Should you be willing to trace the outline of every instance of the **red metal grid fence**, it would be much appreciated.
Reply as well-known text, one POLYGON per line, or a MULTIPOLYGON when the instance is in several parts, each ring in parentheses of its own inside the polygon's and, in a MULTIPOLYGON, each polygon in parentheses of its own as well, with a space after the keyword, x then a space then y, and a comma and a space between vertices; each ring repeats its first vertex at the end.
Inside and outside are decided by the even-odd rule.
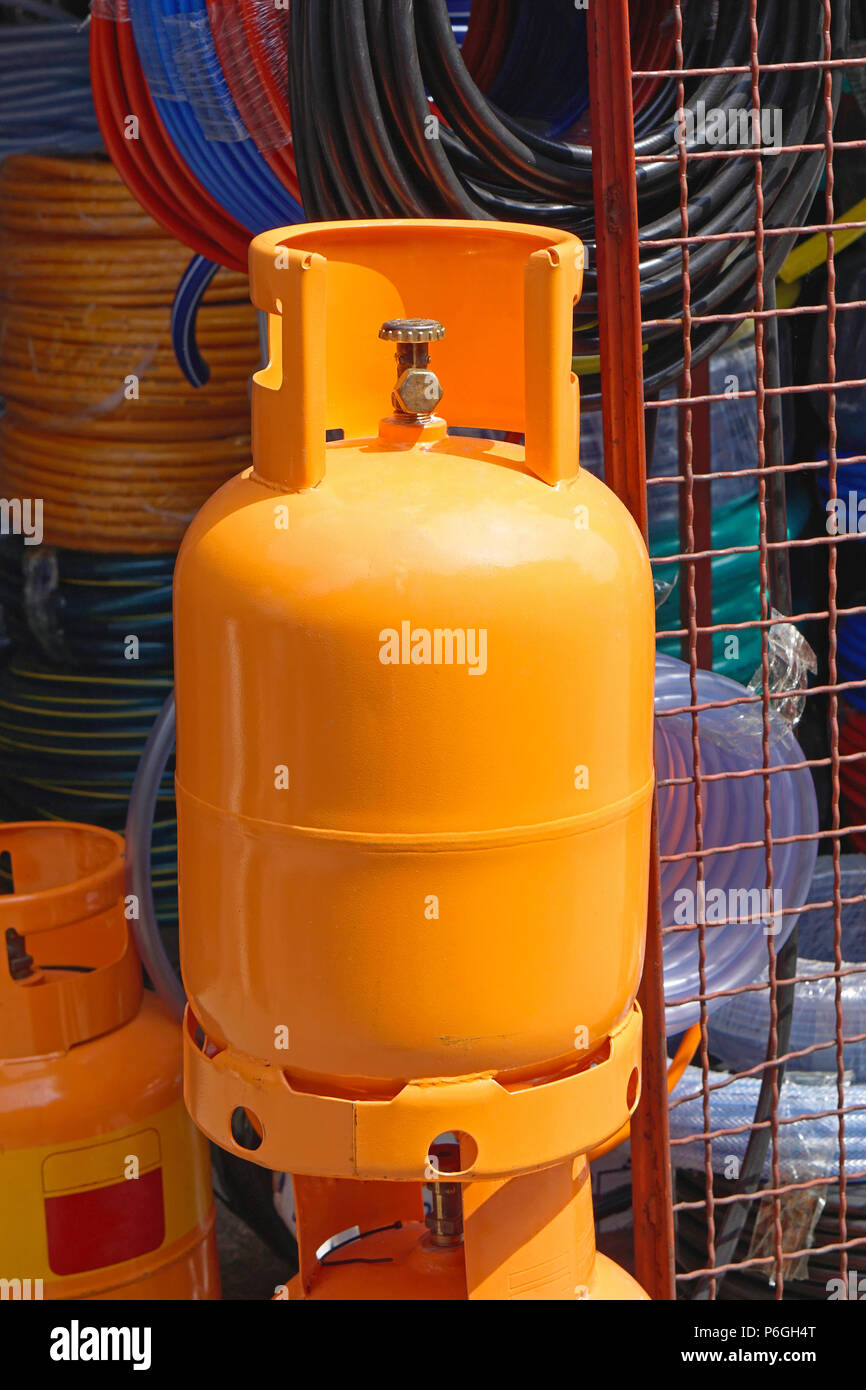
POLYGON ((840 0, 808 0, 822 38, 823 57, 776 62, 761 38, 760 0, 734 0, 748 12, 749 63, 715 69, 686 66, 687 3, 671 0, 667 20, 670 67, 630 70, 627 5, 590 5, 591 80, 606 477, 652 540, 649 499, 676 491, 679 543, 652 558, 657 575, 678 578, 679 619, 660 618, 658 639, 677 646, 688 667, 688 699, 659 712, 659 721, 687 716, 691 722, 690 764, 677 776, 660 776, 658 790, 688 787, 693 824, 691 842, 682 852, 654 854, 647 966, 641 997, 646 1023, 644 1089, 631 1144, 636 1272, 653 1297, 816 1297, 866 1271, 866 1161, 849 1158, 851 1126, 866 1106, 846 1064, 845 1047, 866 1040, 864 1032, 846 1033, 842 989, 859 978, 866 990, 866 963, 845 958, 850 927, 866 893, 844 891, 848 851, 866 848, 866 814, 844 790, 866 762, 852 697, 866 682, 839 670, 839 620, 866 613, 866 530, 829 524, 849 498, 845 472, 865 463, 866 453, 840 451, 837 409, 866 379, 866 361, 838 360, 839 316, 866 310, 866 300, 837 297, 838 258, 866 227, 866 208, 837 197, 837 172, 844 161, 849 186, 866 163, 866 118, 855 100, 858 75, 866 76, 866 45, 859 51, 855 3, 848 47, 839 52, 840 0), (695 868, 699 900, 714 856, 763 851, 766 891, 774 891, 774 850, 813 842, 833 887, 820 901, 780 908, 780 917, 799 917, 799 928, 778 948, 772 931, 766 932, 766 978, 714 990, 706 974, 712 933, 732 918, 681 924, 666 919, 659 880, 666 866, 688 860, 695 868), (762 94, 768 73, 791 73, 787 91, 796 100, 798 71, 823 72, 824 140, 776 147, 779 153, 821 154, 821 187, 804 225, 765 226, 765 191, 773 157, 762 122, 762 94), (698 1102, 701 1123, 669 1138, 662 963, 663 943, 680 931, 697 938, 699 990, 681 1002, 699 1007, 700 1035, 694 1066, 670 1100, 671 1110, 698 1102), (687 136, 685 110, 694 78, 746 78, 750 84, 751 139, 745 147, 697 148, 687 136), (746 230, 694 231, 690 224, 690 182, 700 161, 744 161, 752 165, 753 215, 746 230), (754 247, 754 288, 742 312, 702 312, 693 292, 693 259, 711 242, 754 247), (714 1054, 710 1019, 719 1000, 752 995, 769 997, 767 1052, 750 1066, 722 1066, 714 1054), (610 101, 610 92, 664 81, 676 83, 679 129, 667 151, 635 155, 631 104, 610 101), (757 781, 762 789, 763 835, 705 844, 705 811, 711 786, 757 781), (701 718, 728 707, 760 721, 753 765, 718 772, 704 766, 701 718), (679 236, 641 237, 634 169, 661 162, 676 164, 680 204, 679 236), (711 388, 710 359, 694 352, 695 330, 709 324, 754 342, 754 384, 732 391, 711 388), (681 312, 674 320, 642 315, 637 250, 644 257, 680 248, 681 312), (681 329, 683 369, 676 391, 643 401, 641 337, 674 324, 681 329), (818 790, 818 830, 774 835, 773 779, 807 768, 818 790), (756 484, 757 536, 714 541, 711 486, 750 479, 756 484), (711 469, 711 424, 744 400, 754 401, 755 433, 746 467, 711 469), (719 645, 749 643, 757 650, 756 679, 728 699, 701 699, 698 672, 723 667, 719 645), (796 985, 810 989, 832 981, 834 1026, 803 1048, 790 1045, 790 1017, 796 985), (758 581, 749 612, 726 620, 714 611, 714 582, 732 557, 753 557, 758 581), (807 636, 820 666, 802 690, 778 678, 776 639, 790 637, 790 626, 807 636), (796 279, 784 268, 778 288, 765 263, 774 239, 818 238, 818 264, 796 279), (833 1059, 821 1074, 836 1103, 784 1114, 781 1097, 793 1074, 801 1083, 818 1055, 833 1059), (824 1146, 824 1171, 812 1166, 801 1181, 785 1154, 785 1131, 807 1136, 818 1120, 830 1121, 834 1135, 824 1146), (797 934, 816 913, 832 914, 832 962, 798 962, 797 934), (762 1082, 749 1122, 725 1125, 712 1117, 711 1106, 748 1080, 762 1082), (679 465, 647 476, 646 459, 657 430, 675 414, 679 465), (774 731, 791 710, 792 693, 802 713, 802 758, 778 761, 774 731), (805 342, 826 323, 826 364, 815 380, 800 380, 805 342), (793 493, 812 502, 806 523, 789 526, 788 508, 793 493), (723 1161, 736 1137, 746 1155, 726 1173, 723 1161), (678 1161, 697 1144, 703 1151, 702 1169, 678 1161), (803 416, 821 400, 823 422, 803 416), (820 475, 826 489, 826 526, 817 483, 820 475), (795 363, 781 361, 780 333, 795 363), (838 101, 839 73, 852 89, 838 101))

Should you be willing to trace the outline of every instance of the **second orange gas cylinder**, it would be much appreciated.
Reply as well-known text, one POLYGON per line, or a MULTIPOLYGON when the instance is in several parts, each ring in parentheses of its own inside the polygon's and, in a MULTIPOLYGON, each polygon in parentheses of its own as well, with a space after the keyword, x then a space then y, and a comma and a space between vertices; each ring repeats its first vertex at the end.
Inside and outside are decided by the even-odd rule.
POLYGON ((180 1031, 166 1007, 142 987, 141 967, 130 941, 124 896, 123 841, 109 831, 68 822, 0 825, 0 852, 6 859, 7 890, 0 897, 0 1284, 3 1298, 90 1299, 214 1299, 220 1297, 208 1147, 191 1124, 182 1101, 180 1031))

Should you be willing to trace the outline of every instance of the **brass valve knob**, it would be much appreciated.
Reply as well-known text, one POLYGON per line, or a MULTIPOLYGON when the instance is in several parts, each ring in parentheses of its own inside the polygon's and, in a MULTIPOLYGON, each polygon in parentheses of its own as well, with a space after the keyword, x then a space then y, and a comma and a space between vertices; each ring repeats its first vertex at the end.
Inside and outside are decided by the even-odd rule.
POLYGON ((380 329, 379 338, 397 344, 396 359, 399 376, 391 399, 396 417, 408 423, 423 423, 435 412, 444 394, 438 379, 428 368, 430 359, 429 344, 445 337, 445 326, 436 320, 420 318, 388 320, 380 329))
POLYGON ((419 318, 406 318, 387 321, 382 327, 379 334, 380 339, 405 344, 423 344, 443 339, 445 335, 444 325, 436 320, 419 318))

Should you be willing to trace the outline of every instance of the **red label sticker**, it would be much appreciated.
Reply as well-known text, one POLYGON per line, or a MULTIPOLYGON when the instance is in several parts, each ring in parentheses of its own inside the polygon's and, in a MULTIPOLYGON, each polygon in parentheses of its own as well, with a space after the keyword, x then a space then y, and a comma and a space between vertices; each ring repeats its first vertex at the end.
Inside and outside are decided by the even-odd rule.
POLYGON ((140 1177, 80 1192, 45 1197, 45 1211, 50 1269, 57 1275, 72 1275, 130 1260, 159 1248, 165 1237, 165 1219, 161 1168, 157 1167, 140 1177))

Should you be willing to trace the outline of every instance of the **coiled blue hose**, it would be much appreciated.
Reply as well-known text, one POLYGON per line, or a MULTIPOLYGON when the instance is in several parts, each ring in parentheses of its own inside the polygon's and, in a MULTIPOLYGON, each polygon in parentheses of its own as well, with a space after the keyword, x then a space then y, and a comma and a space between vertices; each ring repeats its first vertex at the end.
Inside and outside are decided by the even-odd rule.
POLYGON ((194 174, 225 209, 254 234, 275 226, 303 220, 303 210, 284 188, 254 144, 233 101, 218 61, 204 0, 129 0, 129 11, 142 68, 157 109, 176 148, 194 174))
MULTIPOLYGON (((104 149, 93 105, 89 74, 89 53, 87 31, 51 7, 29 4, 16 7, 52 22, 3 26, 0 30, 0 159, 15 153, 53 153, 90 154, 104 149)), ((12 8, 5 0, 0 0, 0 9, 12 8)))
POLYGON ((461 46, 466 35, 471 8, 471 0, 447 0, 449 14, 456 39, 461 46))
POLYGON ((491 101, 510 114, 524 120, 541 122, 548 137, 561 137, 587 109, 589 104, 586 11, 576 7, 573 0, 549 0, 542 6, 535 0, 523 0, 505 60, 489 94, 491 101))
POLYGON ((196 388, 206 385, 210 376, 210 371, 198 348, 195 335, 197 314, 204 295, 220 267, 203 256, 197 255, 192 259, 179 284, 173 302, 171 316, 171 336, 177 362, 187 380, 196 388))
MULTIPOLYGON (((863 681, 866 676, 866 614, 848 614, 841 618, 838 625, 838 669, 839 679, 843 682, 852 682, 863 681)), ((866 688, 853 686, 845 692, 845 697, 850 704, 860 711, 866 711, 866 688)))

